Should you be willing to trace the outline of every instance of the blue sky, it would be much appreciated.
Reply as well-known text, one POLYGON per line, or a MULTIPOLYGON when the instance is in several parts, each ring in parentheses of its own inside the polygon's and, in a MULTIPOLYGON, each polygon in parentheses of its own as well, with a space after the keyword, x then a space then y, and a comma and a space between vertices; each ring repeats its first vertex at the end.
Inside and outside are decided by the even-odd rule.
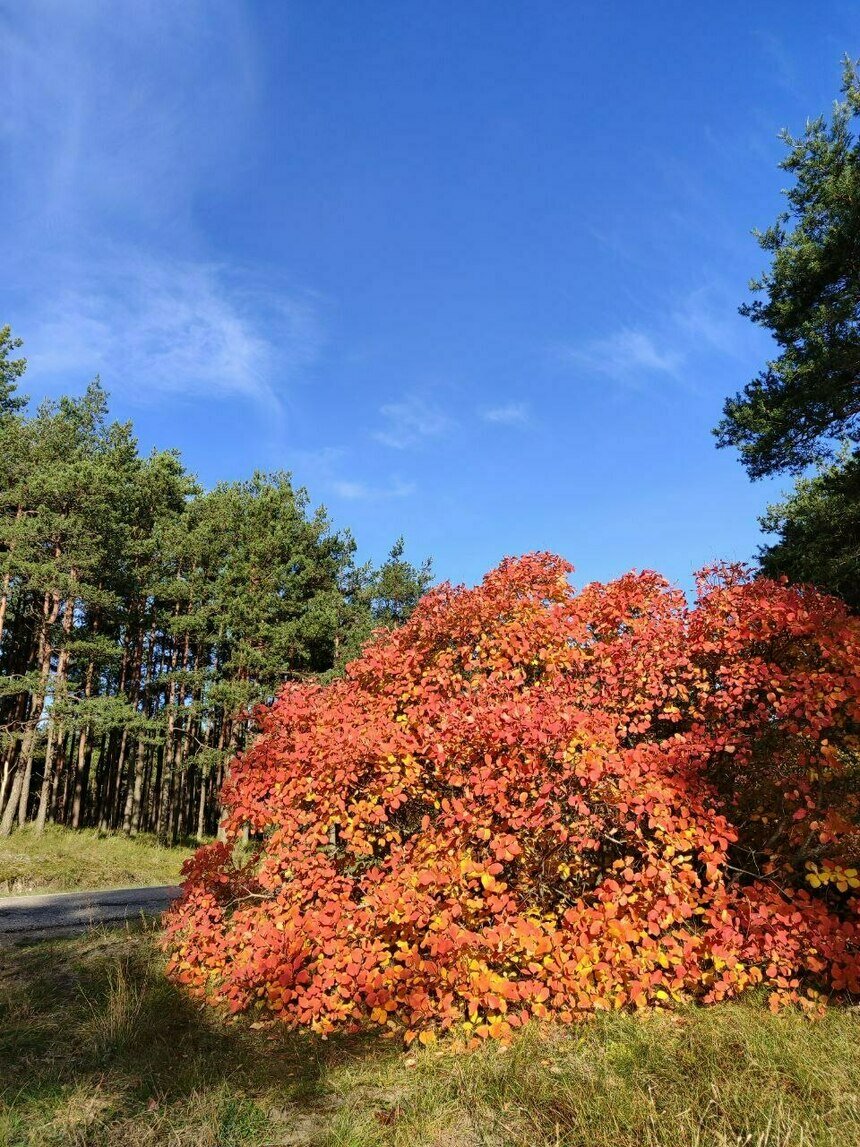
POLYGON ((505 554, 550 548, 575 562, 579 582, 648 566, 687 587, 692 569, 718 558, 749 559, 760 540, 756 517, 788 482, 750 484, 732 452, 716 450, 711 433, 726 395, 742 387, 768 355, 768 341, 735 312, 763 261, 749 230, 771 223, 780 206, 779 127, 801 130, 806 117, 827 111, 838 91, 840 57, 859 53, 856 5, 799 2, 692 4, 255 0, 0 2, 0 130, 4 264, 0 318, 24 338, 30 362, 26 389, 35 397, 78 392, 99 372, 117 417, 133 419, 143 447, 176 446, 206 485, 259 469, 289 468, 339 525, 352 528, 364 557, 380 558, 401 532, 414 559, 432 554, 438 577, 473 582, 505 554))

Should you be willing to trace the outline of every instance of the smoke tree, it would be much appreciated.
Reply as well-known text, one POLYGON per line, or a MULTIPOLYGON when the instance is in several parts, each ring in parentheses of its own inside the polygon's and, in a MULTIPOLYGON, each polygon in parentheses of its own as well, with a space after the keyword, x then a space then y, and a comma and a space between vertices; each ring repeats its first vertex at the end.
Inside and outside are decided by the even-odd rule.
POLYGON ((488 1037, 506 1038, 531 1017, 571 1020, 599 1009, 719 1000, 765 984, 775 1007, 791 1001, 814 1010, 828 993, 860 990, 858 771, 860 700, 860 625, 837 600, 727 567, 704 572, 693 605, 655 573, 638 573, 573 591, 563 559, 537 554, 505 562, 474 589, 439 587, 426 595, 403 627, 379 635, 333 684, 289 683, 259 717, 261 736, 233 762, 224 794, 226 840, 201 849, 187 865, 184 895, 168 917, 169 972, 176 981, 215 1005, 325 1032, 373 1027, 426 1042, 450 1029, 469 1043, 488 1037), (248 829, 251 854, 236 846, 248 829))

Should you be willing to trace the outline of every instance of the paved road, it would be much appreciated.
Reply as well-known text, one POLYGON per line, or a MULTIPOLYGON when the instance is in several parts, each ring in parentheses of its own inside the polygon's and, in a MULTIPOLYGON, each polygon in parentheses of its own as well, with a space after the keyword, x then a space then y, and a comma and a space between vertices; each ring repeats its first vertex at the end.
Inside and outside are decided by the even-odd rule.
POLYGON ((177 886, 157 886, 107 890, 19 896, 0 898, 0 946, 30 938, 34 939, 83 931, 95 925, 118 924, 130 919, 139 919, 141 914, 150 916, 162 913, 181 891, 177 886))

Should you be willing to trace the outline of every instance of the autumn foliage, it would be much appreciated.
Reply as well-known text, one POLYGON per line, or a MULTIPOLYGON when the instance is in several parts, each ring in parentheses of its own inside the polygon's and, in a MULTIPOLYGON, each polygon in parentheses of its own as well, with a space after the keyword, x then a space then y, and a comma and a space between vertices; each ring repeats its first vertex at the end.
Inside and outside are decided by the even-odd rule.
POLYGON ((860 625, 840 604, 809 589, 749 578, 736 566, 705 572, 693 607, 655 572, 635 573, 574 592, 568 563, 548 554, 505 561, 475 589, 440 587, 427 595, 404 627, 378 635, 342 679, 330 684, 290 684, 260 717, 262 734, 234 764, 225 791, 227 841, 202 848, 186 867, 185 893, 167 920, 171 976, 210 1002, 326 1032, 376 1026, 427 1042, 449 1028, 466 1041, 509 1035, 533 1016, 571 1021, 599 1009, 716 1001, 763 983, 775 1007, 792 1001, 812 1010, 826 997, 860 992, 860 625), (251 860, 233 848, 246 825, 255 844, 251 860))

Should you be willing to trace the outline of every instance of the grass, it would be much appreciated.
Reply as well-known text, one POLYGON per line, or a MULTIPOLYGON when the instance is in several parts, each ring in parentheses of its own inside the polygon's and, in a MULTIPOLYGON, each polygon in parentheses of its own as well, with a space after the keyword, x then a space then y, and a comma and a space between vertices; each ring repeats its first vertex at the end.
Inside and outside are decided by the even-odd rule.
POLYGON ((8 838, 0 840, 0 895, 129 886, 174 884, 179 882, 181 864, 193 851, 192 847, 166 847, 159 845, 154 837, 142 835, 132 839, 120 833, 103 833, 93 829, 76 831, 49 825, 39 837, 30 825, 18 829, 8 838))
POLYGON ((527 1030, 507 1052, 495 1046, 456 1056, 442 1044, 404 1053, 396 1043, 379 1039, 319 1039, 238 1024, 225 1025, 209 1010, 195 1007, 164 980, 154 932, 132 928, 4 950, 0 968, 0 1144, 46 1147, 61 1144, 100 1147, 260 1147, 277 1144, 304 1147, 807 1147, 843 1147, 860 1141, 860 1102, 857 1064, 860 1053, 860 1015, 835 1007, 817 1024, 794 1014, 771 1015, 759 1000, 641 1017, 613 1014, 576 1028, 527 1030))

